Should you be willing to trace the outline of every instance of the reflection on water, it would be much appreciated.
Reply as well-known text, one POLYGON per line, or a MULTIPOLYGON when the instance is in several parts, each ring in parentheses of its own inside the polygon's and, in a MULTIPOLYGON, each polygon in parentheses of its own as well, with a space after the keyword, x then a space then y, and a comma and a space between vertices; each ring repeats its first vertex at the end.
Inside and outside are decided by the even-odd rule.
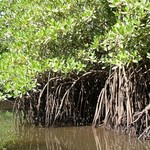
MULTIPOLYGON (((54 128, 24 128, 23 127, 18 129, 19 133, 19 138, 20 138, 19 142, 19 146, 18 150, 150 150, 150 140, 145 143, 141 143, 137 140, 128 138, 128 137, 123 135, 119 135, 109 131, 107 131, 101 128, 96 129, 92 129, 92 127, 74 127, 54 128)), ((16 147, 15 150, 17 149, 16 147)))
POLYGON ((93 132, 94 136, 97 149, 98 150, 150 150, 150 141, 147 141, 143 143, 136 139, 128 137, 129 136, 124 135, 120 135, 115 133, 115 132, 99 129, 97 130, 93 130, 93 132))

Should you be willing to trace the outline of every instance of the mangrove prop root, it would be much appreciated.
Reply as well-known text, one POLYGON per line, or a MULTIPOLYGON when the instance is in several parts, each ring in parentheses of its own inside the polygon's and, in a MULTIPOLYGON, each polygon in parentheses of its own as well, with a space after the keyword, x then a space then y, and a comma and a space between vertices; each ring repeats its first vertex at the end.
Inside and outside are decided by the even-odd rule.
POLYGON ((119 67, 114 70, 109 76, 105 83, 104 87, 101 91, 98 98, 97 104, 93 121, 93 126, 101 126, 101 125, 115 129, 129 134, 133 136, 137 136, 140 139, 150 139, 150 70, 148 71, 143 70, 143 68, 138 69, 138 70, 133 67, 127 69, 124 67, 119 67))
POLYGON ((16 112, 20 115, 19 118, 22 118, 28 123, 41 126, 55 126, 78 125, 86 125, 93 124, 93 126, 103 126, 127 133, 130 135, 138 137, 140 139, 150 139, 150 70, 148 66, 150 66, 145 64, 137 67, 132 66, 127 68, 121 66, 112 70, 111 68, 109 72, 102 70, 103 71, 94 70, 80 75, 70 74, 65 77, 61 76, 61 74, 49 72, 44 74, 40 76, 39 81, 39 87, 34 91, 29 91, 28 94, 17 100, 15 106, 16 112))
POLYGON ((107 75, 107 71, 100 71, 94 70, 89 72, 88 72, 79 76, 75 75, 71 75, 71 74, 64 78, 63 76, 56 74, 50 73, 46 73, 48 74, 40 77, 39 84, 40 86, 34 91, 30 91, 28 95, 26 95, 17 101, 16 105, 16 109, 18 112, 22 112, 23 117, 28 123, 37 125, 42 126, 55 126, 78 125, 87 125, 91 124, 94 116, 97 100, 99 93, 104 85, 107 75))

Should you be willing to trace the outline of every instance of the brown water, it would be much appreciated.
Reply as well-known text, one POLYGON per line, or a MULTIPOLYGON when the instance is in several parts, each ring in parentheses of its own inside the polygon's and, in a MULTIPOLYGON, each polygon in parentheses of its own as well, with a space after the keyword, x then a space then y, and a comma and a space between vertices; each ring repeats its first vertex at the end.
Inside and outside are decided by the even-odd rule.
POLYGON ((102 129, 103 128, 94 129, 91 127, 74 127, 54 128, 36 128, 28 127, 23 128, 23 127, 17 130, 19 135, 19 148, 15 148, 14 150, 150 150, 150 141, 148 141, 144 143, 142 143, 139 141, 124 135, 115 134, 114 132, 102 129))

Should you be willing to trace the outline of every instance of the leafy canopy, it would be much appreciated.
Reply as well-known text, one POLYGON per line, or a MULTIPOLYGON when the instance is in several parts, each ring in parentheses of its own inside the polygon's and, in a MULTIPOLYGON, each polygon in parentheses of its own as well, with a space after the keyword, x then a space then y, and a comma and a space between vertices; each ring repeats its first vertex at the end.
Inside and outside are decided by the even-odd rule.
POLYGON ((74 72, 78 73, 82 71, 86 71, 96 66, 98 70, 98 65, 105 67, 109 65, 113 66, 117 65, 128 65, 132 63, 137 63, 142 60, 150 60, 150 5, 149 0, 50 0, 31 0, 33 1, 25 0, 1 0, 0 3, 0 99, 4 99, 10 97, 16 97, 22 95, 36 86, 36 78, 38 74, 47 70, 61 73, 65 75, 70 72, 74 72))
POLYGON ((15 97, 23 94, 27 91, 34 88, 36 85, 36 77, 38 73, 48 70, 55 72, 60 72, 65 75, 70 72, 74 71, 78 72, 87 70, 97 59, 95 54, 95 50, 91 48, 94 38, 99 35, 104 35, 105 33, 115 22, 114 15, 106 0, 68 0, 42 0, 44 1, 36 0, 28 1, 30 0, 1 0, 0 3, 0 74, 0 95, 1 99, 9 97, 15 97))
POLYGON ((101 38, 101 36, 94 40, 94 44, 97 43, 96 48, 101 47, 105 53, 105 55, 100 60, 106 64, 117 65, 128 65, 132 63, 137 63, 142 60, 146 59, 150 59, 150 4, 149 0, 108 0, 109 4, 110 7, 114 10, 113 13, 115 14, 116 18, 116 22, 106 34, 101 38), (100 43, 96 42, 98 41, 102 41, 100 43))

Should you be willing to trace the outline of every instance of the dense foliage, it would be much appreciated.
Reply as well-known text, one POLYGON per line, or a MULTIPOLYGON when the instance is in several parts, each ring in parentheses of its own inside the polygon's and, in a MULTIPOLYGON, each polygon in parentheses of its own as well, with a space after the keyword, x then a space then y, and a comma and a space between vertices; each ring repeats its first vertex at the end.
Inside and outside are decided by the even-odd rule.
POLYGON ((109 65, 115 66, 116 65, 128 65, 131 63, 137 63, 144 59, 150 59, 150 51, 149 46, 150 42, 150 4, 148 0, 67 0, 42 0, 44 1, 36 0, 28 1, 30 0, 1 0, 0 3, 0 99, 20 96, 36 86, 36 78, 39 73, 48 70, 66 75, 67 73, 74 72, 78 73, 82 71, 86 71, 95 67, 102 66, 104 68, 109 65))
POLYGON ((105 35, 104 39, 100 45, 102 46, 104 51, 106 51, 108 55, 104 55, 104 63, 119 65, 123 64, 124 65, 128 65, 131 63, 137 63, 142 60, 149 59, 150 49, 149 45, 150 43, 150 4, 148 0, 108 0, 110 3, 110 7, 114 8, 115 9, 114 13, 117 18, 117 20, 113 27, 105 35))

